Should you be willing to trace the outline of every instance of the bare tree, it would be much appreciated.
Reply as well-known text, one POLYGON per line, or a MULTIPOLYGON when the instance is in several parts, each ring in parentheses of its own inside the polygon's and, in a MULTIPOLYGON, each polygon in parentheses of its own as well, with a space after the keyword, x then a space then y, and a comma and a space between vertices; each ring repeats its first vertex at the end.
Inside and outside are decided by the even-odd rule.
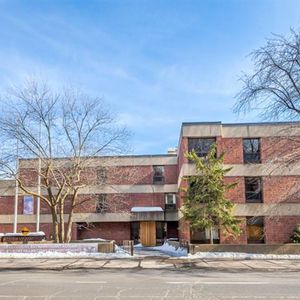
POLYGON ((89 181, 86 175, 93 166, 93 157, 101 155, 106 155, 119 153, 125 149, 128 136, 126 129, 117 126, 116 120, 100 98, 94 98, 72 89, 56 92, 47 85, 33 80, 27 82, 21 87, 15 87, 10 90, 10 96, 6 101, 4 108, 0 113, 0 125, 2 149, 0 156, 0 163, 2 175, 13 177, 18 181, 19 187, 24 193, 38 197, 47 204, 50 209, 52 217, 54 238, 55 242, 69 242, 71 238, 74 210, 79 205, 88 200, 78 196, 81 189, 88 185, 89 181), (18 142, 19 157, 34 158, 29 161, 30 167, 15 169, 12 163, 16 158, 16 146, 18 142), (37 185, 32 183, 32 178, 28 178, 28 172, 30 168, 36 179, 40 174, 42 191, 40 195, 33 187, 37 185), (41 163, 38 169, 38 159, 41 163))
POLYGON ((239 94, 236 96, 238 101, 235 106, 235 112, 248 112, 254 109, 259 110, 262 117, 269 119, 288 119, 299 120, 300 116, 300 36, 299 31, 291 30, 290 36, 286 37, 278 35, 273 35, 273 38, 267 40, 266 45, 252 52, 251 57, 254 64, 254 69, 252 73, 246 74, 241 78, 243 86, 239 94))
MULTIPOLYGON (((254 65, 253 71, 243 75, 241 79, 243 84, 240 92, 236 95, 237 101, 234 108, 235 113, 247 113, 251 111, 256 111, 260 117, 266 120, 279 120, 300 121, 300 31, 291 29, 288 37, 274 34, 272 38, 268 39, 265 45, 260 48, 253 51, 250 55, 254 65)), ((298 163, 300 158, 300 152, 299 123, 292 123, 281 131, 283 137, 279 139, 275 137, 270 139, 270 146, 264 150, 270 166, 269 172, 271 176, 278 169, 278 164, 287 169, 298 163)), ((299 194, 299 187, 296 179, 292 179, 286 187, 285 193, 281 203, 291 203, 297 201, 299 194)), ((268 208, 268 217, 265 219, 273 219, 275 222, 278 217, 278 205, 268 208)), ((252 221, 258 218, 254 217, 252 221)))

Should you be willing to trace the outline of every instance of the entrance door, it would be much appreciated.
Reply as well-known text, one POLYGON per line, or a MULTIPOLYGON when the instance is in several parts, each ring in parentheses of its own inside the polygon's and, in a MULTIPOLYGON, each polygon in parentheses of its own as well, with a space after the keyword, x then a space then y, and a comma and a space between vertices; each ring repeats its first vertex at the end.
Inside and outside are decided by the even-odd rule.
POLYGON ((155 221, 151 221, 147 222, 140 222, 140 239, 143 246, 155 246, 156 244, 156 225, 155 221))

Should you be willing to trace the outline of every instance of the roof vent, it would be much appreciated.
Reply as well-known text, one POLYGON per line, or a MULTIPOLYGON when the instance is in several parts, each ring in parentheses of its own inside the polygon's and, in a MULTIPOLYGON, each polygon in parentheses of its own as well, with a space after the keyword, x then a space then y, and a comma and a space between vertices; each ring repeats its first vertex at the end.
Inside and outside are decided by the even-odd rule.
POLYGON ((177 154, 177 148, 175 147, 171 148, 168 148, 168 149, 167 153, 170 154, 177 154))

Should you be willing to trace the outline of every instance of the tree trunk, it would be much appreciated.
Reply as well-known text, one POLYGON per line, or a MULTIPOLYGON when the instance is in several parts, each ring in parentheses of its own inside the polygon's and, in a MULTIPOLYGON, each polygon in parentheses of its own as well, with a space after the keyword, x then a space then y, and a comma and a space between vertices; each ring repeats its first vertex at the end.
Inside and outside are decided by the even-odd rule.
POLYGON ((61 198, 60 205, 60 213, 59 211, 60 215, 60 242, 63 243, 65 242, 65 232, 64 211, 64 202, 61 198))
POLYGON ((213 244, 213 229, 212 225, 209 229, 210 233, 210 244, 213 244))
POLYGON ((74 208, 71 208, 71 210, 69 214, 67 226, 67 232, 65 238, 65 242, 68 243, 71 241, 72 236, 72 232, 73 216, 73 212, 74 208))
POLYGON ((56 207, 51 207, 52 221, 53 225, 53 229, 54 241, 55 243, 59 243, 59 225, 57 217, 57 212, 56 207))

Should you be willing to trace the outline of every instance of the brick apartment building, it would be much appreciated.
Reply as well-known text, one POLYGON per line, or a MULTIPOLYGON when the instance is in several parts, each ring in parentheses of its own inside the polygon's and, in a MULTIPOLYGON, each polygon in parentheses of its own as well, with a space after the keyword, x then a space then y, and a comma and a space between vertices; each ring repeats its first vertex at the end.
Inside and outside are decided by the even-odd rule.
MULTIPOLYGON (((205 243, 209 239, 206 232, 190 232, 188 224, 182 219, 180 208, 183 204, 183 194, 180 189, 187 183, 181 178, 195 174, 194 165, 185 159, 184 152, 194 149, 200 157, 205 155, 213 143, 217 144, 218 153, 225 153, 225 165, 233 167, 226 177, 227 182, 237 182, 236 187, 228 192, 227 197, 236 204, 234 215, 240 217, 243 233, 235 240, 216 229, 214 233, 215 242, 236 244, 259 243, 275 244, 288 242, 294 229, 300 222, 300 168, 296 161, 287 165, 282 161, 296 151, 300 141, 300 123, 272 123, 226 124, 219 122, 212 123, 183 123, 181 130, 177 152, 161 155, 145 155, 93 158, 93 165, 88 174, 89 186, 81 191, 80 197, 85 198, 85 202, 76 209, 74 218, 73 239, 95 238, 99 237, 107 239, 123 240, 132 239, 147 245, 152 245, 166 238, 176 238, 205 243)), ((10 180, 1 180, 0 185, 0 232, 12 232, 13 225, 15 182, 10 180)), ((18 204, 18 230, 25 225, 31 230, 35 232, 36 214, 36 206, 34 202, 34 212, 28 213, 25 209, 25 195, 20 194, 18 204)), ((33 166, 36 160, 22 159, 19 164, 22 175, 29 178, 28 185, 37 186, 37 178, 31 176, 33 166)), ((52 233, 51 214, 42 201, 40 230, 44 231, 49 238, 52 233)))

